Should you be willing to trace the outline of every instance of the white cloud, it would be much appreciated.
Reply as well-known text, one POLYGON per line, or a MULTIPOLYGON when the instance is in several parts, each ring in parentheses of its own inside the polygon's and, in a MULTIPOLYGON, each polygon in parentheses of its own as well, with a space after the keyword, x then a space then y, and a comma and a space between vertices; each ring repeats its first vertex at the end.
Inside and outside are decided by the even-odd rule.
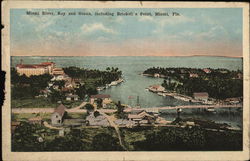
POLYGON ((24 21, 32 24, 36 27, 35 30, 36 31, 40 31, 45 29, 49 27, 54 24, 58 20, 60 16, 40 15, 23 15, 22 18, 24 21))
POLYGON ((81 28, 84 34, 85 33, 91 33, 97 31, 101 31, 107 33, 114 34, 118 33, 112 29, 105 26, 101 23, 94 23, 92 24, 83 24, 81 28))
POLYGON ((125 20, 121 17, 117 17, 115 20, 115 22, 119 23, 123 23, 124 21, 125 20))
POLYGON ((147 22, 154 21, 153 17, 151 16, 142 16, 138 17, 138 20, 142 22, 147 22))
POLYGON ((210 29, 210 30, 199 33, 195 35, 196 38, 201 39, 207 38, 209 39, 217 37, 219 35, 225 35, 222 37, 226 38, 224 37, 227 36, 227 33, 225 29, 221 26, 215 26, 210 29))
POLYGON ((195 19, 184 16, 169 16, 171 17, 167 17, 164 19, 160 18, 162 19, 154 19, 154 24, 155 22, 157 27, 154 31, 153 29, 153 33, 161 33, 163 30, 165 26, 169 25, 173 25, 189 22, 194 22, 195 20, 195 19))

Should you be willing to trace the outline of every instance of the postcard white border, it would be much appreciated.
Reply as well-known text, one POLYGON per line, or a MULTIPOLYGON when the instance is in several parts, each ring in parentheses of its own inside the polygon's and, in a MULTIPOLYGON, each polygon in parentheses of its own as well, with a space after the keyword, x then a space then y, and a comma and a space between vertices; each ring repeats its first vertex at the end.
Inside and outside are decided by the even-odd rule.
POLYGON ((90 160, 92 161, 97 160, 107 160, 111 161, 126 160, 141 160, 145 161, 150 160, 150 161, 157 160, 245 160, 249 159, 249 101, 250 97, 249 93, 249 8, 248 3, 226 2, 100 2, 58 1, 4 1, 2 7, 2 24, 4 24, 4 28, 2 36, 3 41, 2 46, 2 68, 7 72, 5 85, 6 93, 5 97, 6 99, 2 108, 2 136, 3 160, 16 160, 20 161, 25 160, 31 160, 35 161, 48 160, 90 160), (11 152, 10 143, 11 143, 10 132, 10 47, 9 43, 10 38, 9 31, 9 10, 12 8, 121 8, 126 8, 199 8, 232 8, 236 7, 243 8, 243 49, 244 81, 244 96, 243 130, 244 128, 243 134, 244 138, 243 151, 238 152, 232 151, 210 152, 211 151, 201 152, 11 152))

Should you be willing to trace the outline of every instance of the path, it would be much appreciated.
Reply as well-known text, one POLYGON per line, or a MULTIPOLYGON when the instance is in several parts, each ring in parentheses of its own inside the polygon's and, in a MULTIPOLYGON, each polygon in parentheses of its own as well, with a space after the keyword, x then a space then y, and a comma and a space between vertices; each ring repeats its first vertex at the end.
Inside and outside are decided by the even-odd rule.
POLYGON ((44 121, 43 124, 45 127, 52 129, 56 129, 59 130, 64 128, 55 127, 51 125, 46 121, 44 121))
POLYGON ((115 130, 117 134, 119 140, 119 144, 126 150, 126 147, 123 145, 119 129, 119 126, 116 125, 114 121, 117 119, 113 116, 115 115, 110 116, 105 113, 101 111, 99 111, 100 113, 101 114, 107 118, 110 124, 110 126, 114 127, 115 130))
MULTIPOLYGON (((128 112, 132 110, 145 110, 149 112, 159 112, 159 110, 168 110, 181 108, 182 109, 190 109, 209 108, 240 108, 244 105, 240 104, 237 104, 233 105, 194 105, 176 106, 159 107, 141 108, 127 108, 123 111, 128 112)), ((53 113, 54 109, 55 108, 13 108, 12 111, 12 113, 53 113)), ((84 113, 88 111, 86 109, 82 109, 80 108, 84 106, 89 102, 82 102, 81 105, 78 106, 70 109, 66 109, 67 112, 72 113, 84 113)), ((98 111, 102 112, 103 113, 112 113, 116 111, 115 109, 99 109, 98 111)))

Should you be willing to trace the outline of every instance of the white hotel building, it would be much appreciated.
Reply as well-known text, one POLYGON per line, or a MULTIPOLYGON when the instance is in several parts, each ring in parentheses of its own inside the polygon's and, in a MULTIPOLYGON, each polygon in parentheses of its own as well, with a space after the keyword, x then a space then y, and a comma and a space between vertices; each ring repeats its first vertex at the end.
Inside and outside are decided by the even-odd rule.
POLYGON ((51 62, 44 62, 40 64, 20 64, 16 65, 17 74, 18 72, 21 75, 25 74, 25 75, 29 77, 29 76, 34 75, 51 74, 53 74, 53 70, 55 67, 55 63, 51 62))

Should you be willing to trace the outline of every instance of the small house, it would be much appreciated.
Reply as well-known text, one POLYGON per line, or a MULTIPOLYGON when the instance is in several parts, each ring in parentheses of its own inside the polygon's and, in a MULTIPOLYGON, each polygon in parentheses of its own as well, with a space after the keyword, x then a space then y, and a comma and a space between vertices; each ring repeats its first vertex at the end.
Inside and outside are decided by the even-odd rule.
POLYGON ((238 98, 234 97, 236 98, 228 98, 224 101, 230 104, 235 104, 240 103, 241 99, 239 98, 238 98))
POLYGON ((64 70, 61 68, 54 68, 52 72, 53 75, 64 75, 64 70))
POLYGON ((142 112, 135 114, 132 113, 128 115, 128 117, 129 121, 133 121, 138 124, 145 124, 154 123, 156 119, 156 118, 155 116, 150 114, 143 110, 142 112))
POLYGON ((198 78, 200 76, 198 74, 194 73, 190 73, 189 76, 191 78, 198 78))
POLYGON ((201 101, 207 102, 209 97, 209 96, 207 92, 196 92, 198 93, 193 93, 194 100, 195 99, 201 101))
POLYGON ((94 113, 91 113, 90 115, 86 117, 86 121, 87 121, 89 126, 100 126, 105 127, 110 126, 109 122, 106 117, 100 114, 100 115, 96 117, 95 118, 94 113))
POLYGON ((135 122, 127 119, 118 119, 114 121, 115 124, 119 126, 121 126, 130 127, 135 125, 135 122))
POLYGON ((60 126, 62 125, 65 113, 65 111, 66 107, 62 104, 60 105, 56 108, 51 116, 51 124, 54 126, 60 126))
POLYGON ((78 101, 79 100, 79 96, 77 95, 70 94, 66 95, 66 100, 69 101, 78 101))
POLYGON ((162 92, 166 89, 162 86, 160 85, 153 85, 149 87, 149 90, 153 92, 162 92))
POLYGON ((211 73, 211 70, 207 68, 203 69, 204 72, 208 74, 209 73, 211 73))
POLYGON ((99 94, 95 95, 91 95, 90 99, 90 103, 93 104, 94 104, 94 102, 98 99, 102 99, 104 103, 107 102, 111 101, 110 100, 110 98, 111 96, 107 94, 99 94))

